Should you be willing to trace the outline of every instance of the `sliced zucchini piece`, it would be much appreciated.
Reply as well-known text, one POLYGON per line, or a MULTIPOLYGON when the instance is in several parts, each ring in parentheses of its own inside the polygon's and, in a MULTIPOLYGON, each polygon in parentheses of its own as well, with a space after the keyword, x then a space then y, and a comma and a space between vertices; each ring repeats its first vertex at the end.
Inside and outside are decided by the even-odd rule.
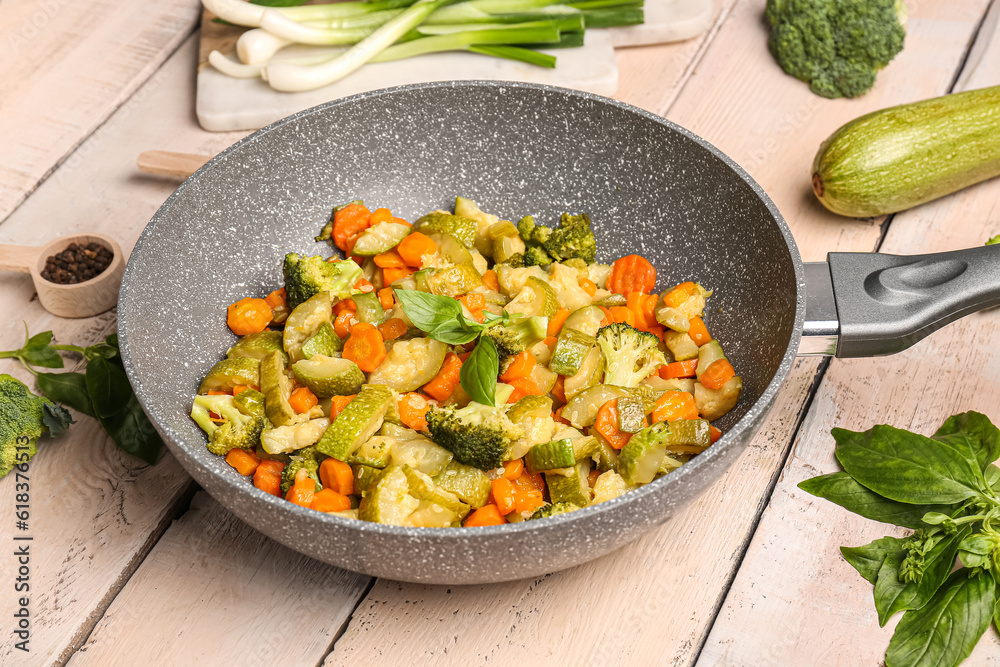
POLYGON ((383 470, 379 468, 359 463, 352 463, 351 467, 354 474, 354 484, 353 488, 354 494, 364 497, 374 486, 382 474, 383 470))
POLYGON ((475 240, 475 247, 486 256, 490 256, 490 239, 487 231, 500 220, 497 216, 483 212, 479 207, 477 203, 469 199, 460 196, 455 199, 454 209, 455 215, 475 220, 477 224, 477 228, 475 240))
POLYGON ((629 396, 630 394, 627 388, 610 385, 597 385, 576 394, 569 400, 561 414, 563 418, 567 420, 576 428, 581 428, 593 425, 596 419, 597 412, 604 403, 611 400, 629 396))
POLYGON ((261 434, 261 444, 265 452, 272 455, 283 454, 288 454, 315 444, 323 434, 329 425, 329 420, 325 418, 321 418, 285 425, 263 430, 261 434))
POLYGON ((640 386, 645 385, 660 393, 667 391, 680 391, 694 394, 694 378, 674 378, 665 380, 654 374, 644 380, 640 386))
POLYGON ((387 252, 400 243, 412 230, 409 226, 398 223, 388 222, 381 222, 365 230, 358 238, 350 254, 358 256, 368 257, 387 252))
POLYGON ((524 286, 513 300, 505 306, 504 310, 511 314, 521 314, 527 316, 535 316, 552 317, 558 309, 559 304, 555 290, 546 280, 530 275, 525 282, 524 286))
POLYGON ((644 420, 645 414, 644 405, 641 399, 633 396, 626 396, 618 399, 617 406, 619 431, 630 433, 637 433, 645 427, 644 420))
POLYGON ((608 442, 598 434, 594 436, 597 443, 597 450, 594 457, 597 468, 603 472, 616 469, 619 457, 619 452, 608 444, 608 442))
POLYGON ((445 343, 429 338, 420 337, 405 341, 396 341, 389 351, 386 359, 368 376, 371 384, 383 385, 400 392, 414 391, 434 378, 443 364, 448 348, 445 343))
POLYGON ((421 499, 417 508, 406 519, 404 525, 423 528, 440 528, 459 527, 461 523, 459 515, 452 511, 436 503, 421 499))
POLYGON ((358 518, 363 520, 390 525, 406 525, 406 518, 419 507, 420 501, 409 494, 409 482, 401 467, 392 466, 383 472, 374 486, 362 500, 358 508, 358 518))
POLYGON ((369 384, 364 386, 355 398, 348 403, 340 414, 336 417, 316 444, 317 451, 344 462, 382 426, 384 416, 393 398, 392 393, 387 387, 369 384))
POLYGON ((356 295, 352 298, 357 307, 356 316, 360 322, 364 322, 376 327, 383 323, 385 316, 384 310, 377 296, 374 292, 370 292, 356 295))
POLYGON ((699 360, 696 371, 696 376, 700 379, 701 376, 710 365, 716 361, 726 358, 720 343, 716 340, 712 340, 700 347, 698 357, 699 360))
POLYGON ((445 296, 456 297, 469 293, 483 285, 482 276, 470 260, 445 269, 435 269, 426 279, 426 283, 431 293, 445 296))
POLYGON ((683 313, 675 308, 664 305, 660 305, 655 311, 655 317, 658 323, 677 332, 686 333, 690 330, 690 319, 683 313))
POLYGON ((390 451, 390 464, 407 466, 429 476, 433 476, 439 473, 451 462, 454 457, 450 451, 421 436, 415 438, 393 442, 390 451))
POLYGON ((564 322, 563 329, 570 328, 590 336, 595 336, 605 315, 603 311, 596 306, 591 305, 584 306, 572 312, 564 322))
POLYGON ((579 370, 574 375, 566 377, 564 383, 565 396, 570 400, 582 392, 600 383, 604 373, 604 358, 599 346, 594 345, 584 358, 579 370))
POLYGON ((667 451, 673 453, 697 454, 711 445, 711 428, 709 422, 704 419, 683 419, 669 422, 669 436, 667 440, 667 451))
POLYGON ((491 489, 491 481, 485 472, 477 468, 459 463, 455 461, 450 461, 443 470, 432 478, 435 484, 440 488, 453 494, 461 500, 474 508, 482 507, 488 500, 491 489))
POLYGON ((361 446, 356 452, 349 457, 348 463, 353 465, 356 464, 368 466, 378 469, 382 469, 388 466, 390 461, 390 452, 392 440, 385 436, 376 435, 365 442, 361 446))
POLYGON ((666 424, 658 423, 633 435, 621 451, 617 468, 619 474, 630 484, 645 484, 651 482, 655 477, 660 464, 666 452, 666 447, 669 436, 669 429, 666 424))
POLYGON ((608 308, 619 306, 624 306, 627 304, 627 300, 625 296, 620 294, 613 294, 606 296, 595 301, 593 305, 608 308))
POLYGON ((303 344, 301 351, 304 358, 308 359, 315 355, 332 356, 341 351, 343 347, 343 343, 335 332, 333 326, 328 322, 322 322, 314 335, 303 344))
POLYGON ((572 467, 561 471, 545 472, 545 479, 552 504, 565 503, 570 503, 579 507, 584 507, 590 504, 591 492, 588 481, 588 477, 590 469, 590 460, 584 460, 572 467))
POLYGON ((227 358, 251 358, 260 360, 275 350, 279 350, 284 355, 282 340, 282 331, 265 330, 260 332, 244 336, 227 351, 227 358))
POLYGON ((460 241, 467 248, 474 248, 475 244, 478 224, 476 220, 447 212, 439 210, 423 216, 414 223, 413 229, 427 235, 438 233, 450 234, 460 241))
POLYGON ((540 364, 536 364, 532 369, 528 377, 540 391, 546 394, 552 391, 558 379, 558 375, 554 372, 540 364))
POLYGON ((257 358, 249 357, 237 357, 222 360, 216 363, 210 370, 199 386, 198 394, 206 394, 210 391, 223 391, 230 394, 234 387, 240 385, 260 386, 260 362, 257 358))
POLYGON ((593 500, 594 504, 607 501, 622 495, 630 489, 630 485, 622 477, 612 470, 609 470, 602 473, 597 479, 593 488, 593 500))
POLYGON ((664 343, 673 356, 676 361, 682 361, 698 357, 699 353, 699 349, 697 345, 687 333, 683 333, 671 330, 664 330, 664 343))
POLYGON ((535 277, 543 281, 547 281, 548 274, 539 267, 514 268, 506 264, 501 264, 494 267, 497 274, 499 287, 502 294, 510 298, 512 298, 522 290, 530 277, 535 277))
POLYGON ((332 300, 329 292, 320 292, 299 305, 289 314, 283 333, 283 345, 289 360, 293 363, 303 358, 302 349, 303 344, 317 333, 322 323, 330 323, 332 312, 332 300))
POLYGON ((357 394, 365 383, 365 375, 354 362, 347 359, 319 355, 315 355, 310 358, 301 360, 292 365, 292 369, 297 381, 309 388, 317 397, 346 396, 357 394))
POLYGON ((568 327, 564 325, 559 334, 556 345, 549 363, 549 368, 556 373, 565 376, 573 376, 579 371, 586 356, 596 343, 595 337, 568 327))
POLYGON ((524 456, 525 467, 532 473, 570 467, 575 465, 577 459, 574 449, 572 440, 566 438, 536 445, 531 448, 524 456))
POLYGON ((738 401, 742 390, 742 379, 738 376, 732 378, 718 390, 713 390, 706 388, 697 381, 694 386, 695 403, 701 416, 710 421, 720 418, 734 408, 738 401))
POLYGON ((546 396, 524 396, 508 409, 507 416, 512 423, 521 424, 526 420, 532 418, 541 418, 550 417, 553 403, 553 399, 546 396))
POLYGON ((592 458, 599 454, 599 445, 596 437, 590 436, 585 436, 572 439, 575 460, 578 462, 586 458, 592 458))
POLYGON ((461 520, 470 512, 470 506, 462 501, 452 492, 442 488, 435 483, 429 475, 405 465, 401 467, 408 478, 410 494, 421 501, 428 501, 444 508, 458 515, 461 520))
POLYGON ((297 415, 288 400, 292 391, 293 383, 285 371, 284 357, 277 350, 260 362, 260 389, 265 398, 265 412, 268 419, 274 426, 283 426, 296 420, 297 415))

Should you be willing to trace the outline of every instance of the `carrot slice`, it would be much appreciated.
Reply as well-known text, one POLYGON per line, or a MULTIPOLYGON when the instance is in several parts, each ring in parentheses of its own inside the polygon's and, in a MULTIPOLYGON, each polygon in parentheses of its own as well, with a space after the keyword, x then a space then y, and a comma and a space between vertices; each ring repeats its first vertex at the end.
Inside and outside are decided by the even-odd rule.
POLYGON ((422 264, 422 258, 427 255, 433 255, 437 250, 437 246, 435 242, 427 236, 419 232, 413 232, 408 235, 397 245, 396 250, 409 267, 420 267, 422 264))
POLYGON ((273 312, 265 299, 247 297, 227 307, 227 324, 234 334, 241 336, 262 332, 273 319, 273 312))
POLYGON ((355 238, 362 232, 369 227, 371 213, 365 206, 351 203, 341 208, 334 214, 333 237, 336 246, 347 253, 353 245, 348 242, 355 238))
POLYGON ((687 281, 676 286, 663 297, 665 305, 674 308, 678 307, 691 297, 696 287, 695 282, 687 281))
POLYGON ((463 524, 464 527, 476 527, 500 525, 507 523, 503 515, 501 515, 497 505, 491 504, 478 509, 470 514, 465 520, 463 524))
POLYGON ((498 277, 494 270, 490 269, 483 274, 483 284, 489 289, 493 291, 498 291, 499 289, 498 277))
POLYGON ((698 358, 688 360, 675 362, 662 366, 657 370, 662 379, 669 379, 695 377, 698 360, 698 358))
POLYGON ((711 390, 716 390, 721 388, 731 379, 735 376, 735 371, 729 361, 725 359, 718 359, 706 368, 699 380, 703 386, 711 390))
POLYGON ((394 340, 407 332, 407 327, 403 320, 399 318, 390 318, 378 326, 378 330, 381 334, 384 341, 394 340))
POLYGON ((343 358, 354 361, 362 371, 373 372, 386 359, 387 355, 382 335, 375 327, 367 323, 357 323, 351 327, 349 337, 345 343, 342 352, 343 358))
POLYGON ((635 291, 648 294, 655 288, 656 278, 656 269, 646 258, 634 254, 620 258, 614 262, 606 284, 609 291, 623 295, 635 291))
POLYGON ((319 468, 319 474, 321 482, 326 489, 330 489, 346 496, 353 493, 353 472, 350 466, 346 463, 331 457, 323 460, 319 468))
POLYGON ((413 274, 414 270, 408 267, 404 267, 400 268, 382 268, 384 285, 390 285, 401 279, 413 274))
POLYGON ((568 308, 563 307, 558 309, 549 321, 547 329, 547 336, 550 337, 558 336, 566 320, 568 319, 570 312, 568 308))
POLYGON ((394 306, 394 290, 390 287, 386 287, 378 291, 378 298, 381 305, 385 311, 391 310, 394 306))
POLYGON ((253 480, 254 486, 261 490, 276 496, 281 496, 281 475, 285 465, 282 461, 266 459, 260 462, 254 473, 253 480))
POLYGON ((444 401, 448 399, 458 385, 460 380, 460 371, 463 362, 455 353, 449 352, 446 356, 443 365, 435 377, 423 387, 424 392, 436 399, 440 401, 444 401))
POLYGON ((701 317, 694 317, 689 320, 689 328, 688 335, 699 347, 711 341, 712 339, 704 322, 701 317))
POLYGON ((617 404, 617 399, 612 399, 604 403, 598 410, 594 427, 597 432, 614 448, 620 450, 627 444, 632 434, 623 432, 619 428, 619 418, 617 404))
POLYGON ((244 476, 249 476, 254 474, 257 468, 260 463, 260 459, 253 453, 249 451, 241 449, 232 449, 225 455, 225 461, 239 473, 244 476))
POLYGON ((426 414, 431 404, 426 397, 419 393, 411 392, 402 396, 399 402, 398 407, 400 418, 404 425, 414 430, 421 431, 427 428, 426 414))
POLYGON ((374 263, 381 268, 401 268, 406 266, 405 262, 395 249, 374 256, 374 263))
POLYGON ((322 512, 337 512, 349 509, 351 504, 350 499, 346 496, 329 488, 325 488, 318 492, 315 492, 309 507, 314 510, 322 512))
POLYGON ((500 378, 503 382, 508 383, 519 378, 524 378, 528 377, 536 366, 536 361, 533 355, 526 350, 516 355, 500 378))
POLYGON ((491 482, 493 497, 497 504, 500 514, 507 515, 514 511, 514 487, 512 482, 505 477, 502 477, 491 482))
POLYGON ((688 392, 668 391, 656 401, 652 415, 652 422, 674 421, 680 419, 699 419, 699 414, 692 395, 688 392))
POLYGON ((314 393, 307 387, 299 387, 292 392, 288 400, 289 404, 295 412, 299 414, 309 412, 312 408, 318 404, 318 399, 314 393))

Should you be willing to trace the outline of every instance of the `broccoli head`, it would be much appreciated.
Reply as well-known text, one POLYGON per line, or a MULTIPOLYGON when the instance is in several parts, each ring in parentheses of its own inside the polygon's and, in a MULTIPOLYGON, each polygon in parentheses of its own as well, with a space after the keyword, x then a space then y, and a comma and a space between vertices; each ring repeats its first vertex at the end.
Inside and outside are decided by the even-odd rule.
POLYGON ((297 451, 291 457, 289 464, 282 470, 281 485, 281 491, 284 495, 292 485, 300 469, 305 469, 307 474, 316 484, 316 491, 323 489, 318 472, 320 464, 327 456, 319 452, 313 445, 297 451))
POLYGON ((209 435, 208 450, 214 454, 223 455, 233 448, 254 449, 260 441, 260 435, 267 423, 264 410, 264 395, 255 390, 250 389, 240 392, 237 396, 225 395, 200 395, 195 398, 190 417, 209 435), (223 423, 217 423, 210 413, 214 413, 223 423))
POLYGON ((503 262, 500 264, 506 264, 514 268, 523 268, 526 266, 524 253, 517 253, 510 256, 503 262))
POLYGON ((574 258, 580 259, 587 263, 594 262, 596 253, 596 241, 591 228, 589 218, 586 214, 574 215, 563 213, 558 226, 552 229, 536 224, 531 216, 527 216, 518 222, 517 229, 527 248, 524 255, 524 266, 539 266, 574 258))
POLYGON ((533 316, 519 320, 513 324, 506 326, 494 326, 485 330, 483 334, 492 340, 497 350, 501 371, 505 368, 506 363, 513 357, 546 337, 548 320, 544 317, 533 316))
POLYGON ((874 85, 876 72, 886 66, 904 46, 906 9, 901 0, 767 0, 766 16, 770 24, 769 49, 785 72, 809 84, 814 93, 828 98, 856 97, 866 92, 874 85))
POLYGON ((362 269, 351 260, 335 261, 329 262, 321 256, 303 257, 296 253, 290 253, 285 256, 283 270, 287 298, 290 307, 294 308, 316 294, 329 291, 337 298, 346 298, 353 294, 354 286, 362 276, 362 269))
POLYGON ((511 422, 501 410, 476 403, 470 403, 467 407, 458 409, 430 407, 426 415, 427 427, 434 442, 452 453, 457 462, 487 471, 501 467, 504 456, 512 442, 523 435, 522 429, 511 422))
POLYGON ((638 330, 624 323, 614 323, 599 329, 596 337, 605 361, 605 369, 604 384, 626 387, 637 387, 639 383, 650 375, 666 362, 665 356, 658 346, 659 340, 656 335, 638 330))
POLYGON ((3 374, 0 378, 0 478, 10 472, 16 464, 25 463, 37 452, 36 441, 44 433, 49 431, 47 424, 46 407, 55 405, 46 398, 32 394, 22 382, 9 375, 3 374))

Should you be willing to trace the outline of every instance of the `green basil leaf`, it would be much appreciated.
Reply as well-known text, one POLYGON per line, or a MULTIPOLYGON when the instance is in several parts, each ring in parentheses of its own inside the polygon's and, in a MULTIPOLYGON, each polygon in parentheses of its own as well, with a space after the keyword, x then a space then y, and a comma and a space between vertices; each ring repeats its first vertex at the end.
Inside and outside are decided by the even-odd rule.
POLYGON ((460 384, 465 391, 473 401, 486 405, 495 407, 495 393, 499 369, 498 354, 492 339, 485 337, 481 337, 474 350, 463 364, 460 370, 460 384))
POLYGON ((42 421, 47 428, 50 437, 56 437, 68 428, 75 421, 67 410, 58 404, 54 404, 44 403, 43 408, 42 421))
POLYGON ((933 596, 952 570, 957 555, 959 544, 969 532, 967 525, 953 535, 943 537, 924 557, 923 576, 916 582, 905 582, 900 580, 899 571, 906 554, 904 550, 888 553, 878 573, 874 591, 874 598, 880 626, 884 626, 896 612, 922 608, 933 596))
POLYGON ((970 448, 977 460, 981 469, 985 470, 988 465, 1000 458, 1000 429, 993 425, 989 418, 980 413, 971 411, 955 415, 946 420, 934 435, 933 439, 943 442, 950 443, 957 441, 970 448))
POLYGON ((24 348, 25 351, 35 349, 40 349, 49 346, 53 338, 53 331, 46 331, 27 338, 24 348))
POLYGON ((36 378, 41 393, 54 402, 65 405, 81 413, 92 417, 96 416, 90 399, 84 374, 72 372, 65 373, 39 373, 36 378))
POLYGON ((914 529, 921 527, 921 518, 928 512, 937 512, 949 514, 955 509, 952 505, 914 505, 899 502, 885 498, 862 485, 845 472, 838 472, 808 479, 797 485, 803 490, 813 495, 830 501, 850 511, 872 520, 914 529))
POLYGON ((976 644, 988 628, 996 605, 996 585, 992 576, 983 571, 970 577, 968 570, 961 569, 954 572, 926 605, 920 609, 904 614, 893 635, 886 653, 886 664, 890 667, 905 667, 921 665, 957 665, 970 655, 976 644))
POLYGON ((993 464, 989 464, 984 471, 984 477, 988 485, 995 491, 1000 490, 1000 468, 993 464))
POLYGON ((88 359, 92 359, 98 357, 102 357, 109 360, 113 359, 119 354, 118 349, 103 343, 99 343, 88 347, 84 349, 84 356, 88 359))
POLYGON ((120 449, 150 464, 155 464, 162 448, 163 443, 155 429, 146 416, 134 394, 131 395, 121 411, 107 417, 100 417, 100 422, 107 433, 120 449))
POLYGON ((130 400, 134 398, 133 391, 124 372, 110 361, 100 356, 91 360, 87 366, 85 376, 88 391, 96 416, 102 420, 118 414, 125 410, 130 400))
POLYGON ((21 358, 24 362, 33 366, 48 368, 62 368, 64 363, 57 350, 47 345, 42 347, 27 347, 22 350, 21 358))
POLYGON ((853 432, 842 429, 833 429, 832 433, 837 443, 836 456, 846 472, 864 486, 889 499, 912 504, 939 504, 956 503, 980 496, 985 484, 982 472, 975 459, 971 459, 959 450, 933 439, 885 425, 878 425, 864 432, 853 432))
POLYGON ((427 333, 430 337, 445 343, 454 345, 467 343, 474 339, 486 326, 465 317, 460 303, 454 298, 412 290, 396 290, 396 294, 407 316, 416 327, 427 333))
POLYGON ((887 536, 874 541, 866 545, 855 547, 841 547, 841 552, 847 562, 853 567, 867 580, 874 585, 881 567, 889 554, 902 553, 902 544, 906 539, 887 536))
POLYGON ((118 350, 120 349, 119 346, 118 337, 116 333, 114 333, 107 336, 105 340, 106 344, 118 350))

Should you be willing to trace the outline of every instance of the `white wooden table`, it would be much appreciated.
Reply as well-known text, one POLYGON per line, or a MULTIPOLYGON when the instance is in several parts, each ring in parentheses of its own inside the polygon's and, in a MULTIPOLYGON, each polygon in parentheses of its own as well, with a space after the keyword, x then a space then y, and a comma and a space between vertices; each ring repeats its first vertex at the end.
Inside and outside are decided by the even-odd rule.
MULTIPOLYGON (((30 654, 14 649, 15 558, 0 555, 0 663, 98 665, 268 665, 472 664, 879 665, 894 625, 878 628, 869 585, 839 557, 840 544, 863 544, 887 530, 798 491, 799 480, 833 470, 831 427, 863 430, 878 422, 930 433, 951 413, 978 409, 1000 424, 1000 314, 994 310, 967 317, 898 356, 869 360, 797 362, 763 431, 723 478, 676 518, 636 543, 591 564, 535 580, 489 586, 433 587, 370 579, 310 560, 257 534, 203 493, 168 453, 152 467, 119 453, 92 419, 82 417, 63 437, 42 444, 31 466, 30 654)), ((66 0, 5 0, 0 9, 0 243, 41 244, 55 236, 89 230, 113 235, 128 253, 144 224, 177 184, 136 173, 135 156, 148 148, 212 154, 243 135, 204 133, 193 120, 193 82, 197 61, 197 0, 70 2, 66 0)), ((785 216, 807 261, 823 259, 828 251, 924 252, 976 246, 1000 231, 1000 181, 995 180, 885 220, 849 220, 828 214, 809 193, 809 167, 819 142, 845 121, 874 109, 958 90, 1000 84, 1000 0, 908 0, 912 16, 905 51, 880 75, 875 89, 858 100, 823 100, 780 71, 767 51, 762 0, 719 0, 714 28, 689 42, 620 51, 621 83, 618 98, 667 117, 707 138, 745 167, 765 187, 785 216)), ((59 342, 92 343, 115 329, 113 312, 86 320, 60 320, 40 309, 27 276, 0 273, 0 350, 20 346, 24 319, 33 332, 53 329, 59 342)), ((13 476, 0 482, 0 553, 13 552, 15 491, 13 476)), ((967 664, 1000 665, 1000 641, 991 629, 967 664)), ((29 373, 4 359, 0 369, 32 384, 29 373)))

